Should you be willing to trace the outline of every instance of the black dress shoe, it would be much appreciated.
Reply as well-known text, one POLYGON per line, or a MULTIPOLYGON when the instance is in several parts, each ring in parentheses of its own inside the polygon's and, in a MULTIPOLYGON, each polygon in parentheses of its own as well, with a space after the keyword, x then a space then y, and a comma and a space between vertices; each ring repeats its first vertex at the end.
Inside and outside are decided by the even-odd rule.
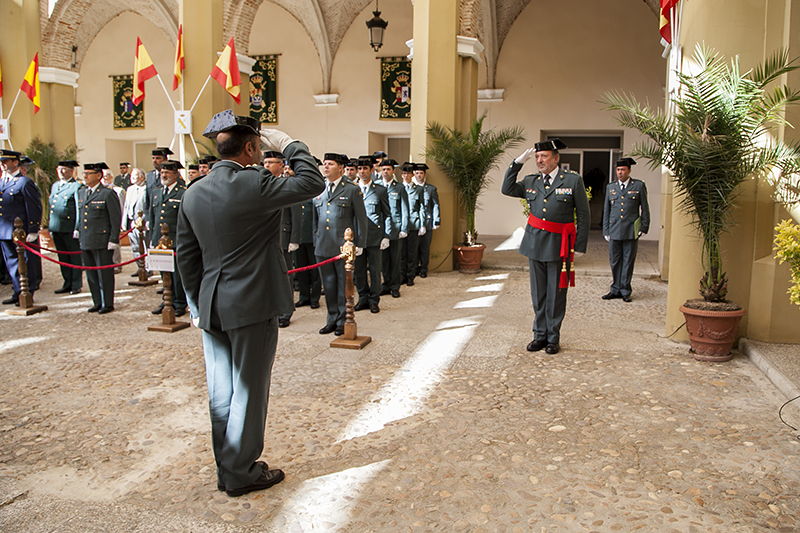
POLYGON ((111 312, 114 311, 114 307, 113 306, 111 307, 101 307, 98 312, 98 314, 106 314, 111 312))
POLYGON ((399 290, 392 290, 391 292, 391 296, 394 298, 399 298, 400 296, 400 294, 399 290))
POLYGON ((5 305, 18 304, 18 297, 12 297, 8 299, 2 301, 2 304, 5 305))
POLYGON ((387 295, 391 293, 391 291, 389 288, 385 288, 380 291, 379 295, 384 296, 382 295, 387 295))
POLYGON ((67 287, 63 287, 54 291, 55 294, 64 294, 70 292, 70 289, 67 287))
POLYGON ((326 324, 326 326, 325 326, 319 330, 320 335, 321 334, 327 334, 331 333, 335 331, 337 327, 336 324, 326 324))
POLYGON ((371 308, 369 302, 365 301, 359 301, 354 307, 354 311, 358 311, 367 309, 371 308))
POLYGON ((424 278, 428 277, 427 276, 427 273, 425 272, 420 272, 419 277, 424 278))
POLYGON ((10 278, 6 278, 1 280, 0 281, 0 285, 7 285, 12 284, 12 280, 10 278))
POLYGON ((560 349, 559 344, 550 343, 546 346, 545 350, 547 354, 552 354, 550 355, 556 354, 558 353, 560 349))
POLYGON ((163 302, 159 307, 151 311, 152 314, 157 315, 162 313, 164 306, 163 302))
POLYGON ((546 342, 538 340, 533 340, 527 345, 526 350, 532 352, 539 351, 544 348, 545 348, 546 344, 546 342))
POLYGON ((319 302, 312 302, 310 305, 311 309, 318 309, 320 306, 319 302))
POLYGON ((186 310, 185 308, 181 308, 179 309, 175 309, 174 314, 175 317, 181 317, 185 315, 186 314, 186 310))
POLYGON ((308 301, 298 301, 295 305, 296 309, 297 308, 310 305, 310 302, 308 301))
POLYGON ((600 297, 604 300, 608 300, 622 298, 621 294, 617 293, 610 292, 600 297))
POLYGON ((102 308, 99 306, 93 306, 86 310, 90 313, 93 313, 98 312, 102 308))
MULTIPOLYGON (((264 461, 256 461, 256 464, 261 466, 264 472, 268 470, 268 464, 264 461)), ((217 486, 217 490, 223 492, 226 490, 226 487, 218 481, 217 486)))
POLYGON ((336 326, 334 333, 337 336, 342 336, 344 333, 344 326, 342 325, 340 326, 336 326))
POLYGON ((290 323, 290 319, 288 318, 283 317, 279 317, 278 323, 278 327, 280 328, 284 328, 288 327, 290 323))
POLYGON ((157 289, 157 294, 160 295, 162 295, 164 291, 164 289, 159 289, 158 291, 157 289))
POLYGON ((380 312, 380 310, 378 304, 372 304, 371 303, 370 308, 371 313, 375 314, 380 312))
POLYGON ((622 296, 623 303, 624 302, 629 303, 632 301, 630 296, 628 295, 624 295, 626 296, 622 296))
POLYGON ((406 283, 407 286, 413 286, 414 284, 414 280, 411 278, 409 278, 406 283))
POLYGON ((75 295, 81 293, 81 289, 73 289, 75 290, 70 290, 70 294, 73 295, 75 295))
POLYGON ((138 277, 138 271, 134 273, 130 276, 133 277, 138 277))
POLYGON ((236 489, 226 489, 226 494, 232 497, 236 497, 255 491, 266 489, 282 481, 285 477, 283 471, 279 469, 270 470, 264 469, 258 479, 248 486, 236 489))

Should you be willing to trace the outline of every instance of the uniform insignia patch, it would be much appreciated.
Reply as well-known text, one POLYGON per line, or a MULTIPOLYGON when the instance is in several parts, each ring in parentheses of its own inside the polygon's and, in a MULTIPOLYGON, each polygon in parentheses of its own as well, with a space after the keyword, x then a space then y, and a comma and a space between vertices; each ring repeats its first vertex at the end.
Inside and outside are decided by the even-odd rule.
POLYGON ((572 189, 570 188, 557 188, 555 192, 557 193, 555 194, 571 195, 572 193, 572 189))

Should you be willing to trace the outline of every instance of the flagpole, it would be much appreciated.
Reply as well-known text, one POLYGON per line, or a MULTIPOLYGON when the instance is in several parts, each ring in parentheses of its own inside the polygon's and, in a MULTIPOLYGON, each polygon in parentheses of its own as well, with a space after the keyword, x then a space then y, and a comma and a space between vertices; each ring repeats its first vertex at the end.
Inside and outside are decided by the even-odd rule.
POLYGON ((12 104, 8 117, 8 118, 10 122, 11 115, 12 115, 19 97, 21 93, 21 89, 18 89, 18 91, 12 104))
MULTIPOLYGON (((0 97, 0 119, 1 121, 4 117, 3 112, 4 114, 3 103, 3 99, 4 98, 0 97)), ((2 148, 5 148, 5 140, 3 140, 1 144, 2 148)))
MULTIPOLYGON (((185 142, 185 134, 181 134, 179 140, 180 155, 182 164, 187 167, 186 149, 185 142)), ((180 91, 180 103, 181 111, 185 111, 185 95, 183 78, 182 77, 179 85, 180 91)))
POLYGON ((211 76, 209 75, 197 96, 196 99, 193 104, 189 111, 191 113, 199 100, 199 99, 209 82, 211 78, 211 76))
POLYGON ((174 104, 159 74, 155 74, 160 83, 165 93, 165 94, 173 109, 173 111, 177 111, 174 104))
POLYGON ((193 135, 191 132, 189 135, 198 158, 199 159, 200 157, 199 152, 197 148, 197 146, 193 137, 193 135))

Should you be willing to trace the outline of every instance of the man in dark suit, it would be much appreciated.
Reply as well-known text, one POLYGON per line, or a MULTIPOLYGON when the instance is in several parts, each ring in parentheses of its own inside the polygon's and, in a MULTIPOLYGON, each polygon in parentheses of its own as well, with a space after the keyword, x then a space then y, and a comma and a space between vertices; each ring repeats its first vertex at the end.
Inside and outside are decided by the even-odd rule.
POLYGON ((532 300, 535 316, 533 325, 534 339, 527 347, 527 351, 538 351, 544 348, 548 354, 557 354, 560 349, 560 330, 566 308, 567 287, 574 284, 573 260, 575 255, 583 255, 587 247, 589 231, 590 215, 588 199, 582 178, 577 173, 559 168, 559 150, 567 147, 559 138, 537 143, 512 162, 505 174, 502 190, 503 195, 527 199, 530 214, 519 252, 529 258, 529 270, 532 300), (516 181, 518 173, 534 153, 539 173, 525 176, 522 180, 516 181))
POLYGON ((132 184, 130 169, 130 164, 127 162, 123 162, 119 164, 120 174, 115 177, 113 183, 115 186, 120 187, 125 190, 132 184))
MULTIPOLYGON (((74 178, 74 169, 80 165, 74 160, 67 161, 59 161, 56 170, 59 180, 52 185, 49 199, 50 213, 48 227, 54 243, 57 250, 71 252, 80 251, 80 244, 73 236, 74 231, 78 228, 78 221, 76 205, 76 192, 84 186, 74 178)), ((58 294, 68 293, 73 294, 80 293, 82 285, 82 270, 61 265, 61 273, 64 281, 62 287, 54 291, 58 294)), ((59 261, 79 267, 82 263, 81 254, 59 254, 59 261)))
MULTIPOLYGON (((103 170, 109 169, 105 163, 84 164, 84 187, 78 190, 77 197, 79 220, 78 228, 75 232, 75 237, 79 239, 84 266, 103 266, 112 264, 114 248, 119 248, 119 238, 121 223, 121 210, 118 197, 114 190, 106 187, 101 183, 103 170)), ((86 270, 86 276, 94 305, 87 310, 91 313, 105 314, 114 310, 114 270, 107 268, 99 270, 86 270)))
POLYGON ((381 162, 381 180, 377 183, 387 190, 391 214, 390 220, 387 221, 387 232, 390 237, 390 246, 383 251, 382 264, 383 281, 380 295, 390 294, 395 298, 400 298, 402 252, 403 240, 408 237, 409 213, 408 199, 404 186, 396 181, 394 175, 394 169, 397 162, 392 159, 388 159, 381 162))
POLYGON ((386 224, 391 221, 391 212, 388 199, 388 193, 385 188, 373 182, 371 177, 372 167, 370 156, 363 156, 357 159, 357 186, 361 189, 367 218, 367 238, 365 250, 355 261, 354 281, 358 294, 358 301, 353 309, 357 311, 369 308, 372 313, 379 313, 379 309, 381 282, 381 264, 383 251, 389 247, 390 241, 386 224))
POLYGON ((616 172, 617 180, 607 185, 603 216, 603 235, 609 243, 609 255, 613 281, 609 292, 601 298, 605 300, 620 298, 627 303, 631 302, 631 283, 638 246, 638 238, 649 231, 650 215, 646 186, 643 181, 630 178, 631 166, 637 164, 632 158, 628 157, 616 161, 616 172))
POLYGON ((430 254, 430 248, 432 240, 432 231, 438 229, 441 223, 438 191, 435 186, 426 182, 426 173, 429 168, 427 164, 423 163, 414 164, 414 179, 418 186, 422 187, 423 191, 423 200, 424 214, 425 218, 422 225, 426 228, 425 234, 420 234, 419 242, 418 265, 417 274, 422 278, 427 277, 430 254))
MULTIPOLYGON (((154 190, 147 216, 148 223, 151 229, 151 239, 150 245, 156 248, 162 235, 161 226, 167 223, 169 230, 169 238, 176 242, 176 237, 178 214, 186 187, 178 182, 180 163, 173 161, 166 161, 161 164, 160 186, 154 190)), ((186 297, 179 271, 176 267, 172 274, 172 286, 173 306, 176 317, 184 316, 186 309, 186 297)), ((160 306, 153 310, 152 314, 161 314, 164 306, 163 301, 160 306)))
MULTIPOLYGON (((21 153, 4 149, 0 153, 0 166, 3 172, 0 178, 0 247, 9 274, 12 279, 13 296, 1 302, 6 305, 19 305, 20 283, 16 245, 13 240, 14 222, 18 216, 22 221, 27 243, 38 243, 42 212, 41 193, 33 181, 19 172, 21 153)), ((26 251, 25 254, 29 286, 32 295, 41 281, 41 273, 36 262, 32 260, 33 255, 26 251)))
POLYGON ((202 328, 205 355, 214 453, 217 466, 217 486, 232 497, 267 488, 283 480, 283 472, 257 460, 262 453, 271 373, 278 337, 277 317, 293 308, 293 297, 280 244, 281 217, 283 209, 311 198, 324 190, 323 180, 306 145, 276 130, 263 130, 261 139, 269 149, 282 152, 297 175, 289 179, 276 176, 257 164, 261 161, 258 120, 236 115, 228 110, 213 117, 204 135, 215 140, 222 161, 215 164, 210 174, 185 193, 179 215, 177 242, 177 258, 194 324, 202 328))
MULTIPOLYGON (((326 190, 314 199, 315 254, 318 263, 340 254, 344 239, 345 229, 352 228, 357 255, 361 254, 366 245, 367 231, 367 219, 361 191, 358 187, 343 178, 344 166, 348 160, 341 154, 326 152, 323 162, 323 174, 326 179, 326 190)), ((343 335, 346 308, 345 287, 346 283, 344 261, 340 260, 320 267, 320 271, 325 294, 327 313, 326 325, 319 330, 319 334, 330 334, 343 335)))

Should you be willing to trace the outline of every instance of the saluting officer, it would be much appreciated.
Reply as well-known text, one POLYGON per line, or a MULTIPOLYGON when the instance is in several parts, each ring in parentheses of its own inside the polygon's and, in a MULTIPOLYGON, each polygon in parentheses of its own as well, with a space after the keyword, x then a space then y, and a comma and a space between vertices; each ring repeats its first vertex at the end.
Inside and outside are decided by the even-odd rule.
MULTIPOLYGON (((84 266, 103 266, 112 264, 113 250, 119 247, 119 238, 121 223, 121 211, 119 201, 115 192, 101 183, 103 170, 108 169, 105 162, 84 165, 84 186, 77 191, 77 207, 79 215, 79 227, 75 232, 74 236, 79 239, 84 266)), ((105 314, 114 310, 114 269, 105 268, 100 270, 86 270, 86 276, 94 305, 87 310, 91 313, 105 314)))
MULTIPOLYGON (((323 163, 323 174, 326 179, 326 190, 314 199, 315 253, 318 263, 340 254, 340 249, 344 242, 344 231, 352 227, 357 256, 361 254, 366 245, 367 231, 367 219, 361 191, 357 186, 343 179, 343 169, 347 161, 342 154, 325 153, 323 163)), ((344 325, 346 308, 345 287, 346 281, 345 276, 344 261, 340 260, 320 267, 322 282, 325 292, 327 311, 327 321, 325 326, 319 330, 320 335, 333 332, 338 336, 344 334, 344 325)))
POLYGON ((631 302, 631 283, 638 246, 638 238, 649 231, 650 216, 646 185, 643 181, 630 178, 631 166, 637 164, 632 158, 628 157, 616 161, 616 172, 617 180, 607 185, 603 216, 603 235, 609 243, 609 257, 613 280, 610 291, 601 298, 606 300, 620 298, 627 303, 631 302))
POLYGON ((532 301, 535 315, 533 326, 534 340, 526 346, 528 351, 540 351, 543 347, 548 354, 557 354, 560 348, 560 330, 566 308, 567 287, 574 286, 573 254, 582 255, 586 250, 588 241, 590 218, 589 204, 583 180, 577 173, 559 168, 559 150, 567 147, 560 139, 555 138, 547 141, 537 143, 512 162, 506 172, 502 189, 503 195, 527 199, 530 214, 519 252, 529 258, 529 271, 532 301), (522 180, 516 181, 517 175, 524 165, 535 153, 539 173, 525 176, 522 180))
MULTIPOLYGON (((56 170, 59 180, 52 185, 49 198, 50 212, 48 227, 57 251, 80 252, 80 243, 73 235, 78 226, 78 218, 76 208, 77 191, 84 186, 74 178, 74 169, 80 165, 74 160, 59 161, 56 170)), ((82 273, 80 269, 76 269, 61 265, 61 274, 64 281, 62 287, 54 291, 57 294, 69 293, 74 294, 80 293, 82 285, 82 273)), ((79 267, 82 263, 80 254, 59 254, 59 261, 79 267)))
POLYGON ((423 190, 423 203, 425 216, 424 225, 426 232, 419 238, 419 247, 418 268, 417 273, 422 279, 427 276, 430 254, 430 248, 432 240, 432 231, 438 229, 441 223, 440 216, 440 208, 437 188, 433 185, 426 182, 426 173, 429 168, 427 164, 423 163, 414 164, 414 178, 417 185, 421 186, 423 190))
MULTIPOLYGON (((178 182, 180 163, 176 161, 165 161, 161 165, 160 187, 156 188, 151 199, 148 219, 151 230, 151 247, 158 246, 161 235, 161 224, 167 224, 169 229, 169 238, 176 242, 176 237, 178 214, 186 187, 178 182)), ((172 274, 172 282, 173 306, 176 318, 182 316, 186 313, 187 301, 180 274, 176 266, 172 274)), ((153 314, 160 314, 163 310, 163 301, 160 306, 152 311, 153 314)))
POLYGON ((408 237, 409 215, 409 209, 408 198, 404 187, 395 179, 394 172, 396 161, 392 159, 384 159, 380 164, 381 180, 377 183, 387 189, 391 214, 390 221, 387 221, 387 230, 390 240, 390 246, 383 251, 382 264, 383 283, 380 295, 391 294, 395 299, 400 297, 402 250, 403 240, 408 237))

